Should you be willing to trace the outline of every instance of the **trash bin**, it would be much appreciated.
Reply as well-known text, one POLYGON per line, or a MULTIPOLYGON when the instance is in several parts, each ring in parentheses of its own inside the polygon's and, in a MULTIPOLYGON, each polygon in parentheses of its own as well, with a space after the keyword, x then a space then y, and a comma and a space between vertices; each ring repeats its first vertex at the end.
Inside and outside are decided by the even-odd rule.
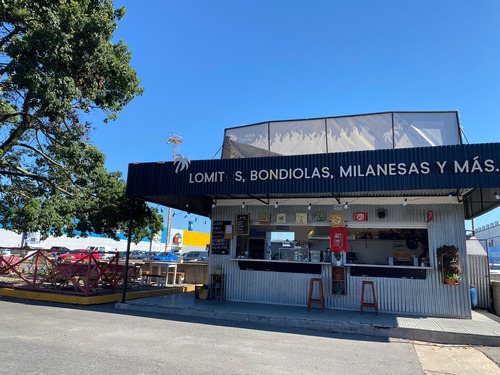
POLYGON ((471 306, 473 310, 477 305, 477 294, 476 290, 474 286, 472 286, 470 287, 471 301, 471 306))

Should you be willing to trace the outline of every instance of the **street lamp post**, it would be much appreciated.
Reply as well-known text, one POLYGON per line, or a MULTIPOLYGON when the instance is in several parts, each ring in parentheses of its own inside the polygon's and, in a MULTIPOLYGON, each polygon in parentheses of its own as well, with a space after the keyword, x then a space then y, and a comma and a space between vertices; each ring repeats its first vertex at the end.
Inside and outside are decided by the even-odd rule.
MULTIPOLYGON (((175 161, 175 158, 178 151, 177 146, 181 144, 183 142, 183 138, 181 133, 169 133, 169 135, 167 141, 168 144, 173 144, 174 149, 173 152, 173 161, 175 161)), ((169 207, 168 212, 167 225, 166 242, 165 247, 165 251, 168 252, 168 248, 170 240, 171 221, 172 209, 173 208, 169 207)))

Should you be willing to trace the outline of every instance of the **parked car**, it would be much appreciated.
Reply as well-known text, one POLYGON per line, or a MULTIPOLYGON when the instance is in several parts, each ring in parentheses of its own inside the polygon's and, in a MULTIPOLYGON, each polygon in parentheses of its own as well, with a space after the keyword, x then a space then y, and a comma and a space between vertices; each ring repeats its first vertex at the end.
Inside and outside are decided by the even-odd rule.
MULTIPOLYGON (((134 250, 130 251, 129 259, 144 260, 148 255, 149 254, 145 251, 139 250, 134 250)), ((125 255, 126 257, 126 252, 125 255)))
POLYGON ((79 260, 84 258, 90 255, 91 254, 93 255, 95 259, 101 259, 100 254, 97 252, 91 250, 85 249, 76 249, 78 250, 73 250, 67 253, 59 255, 57 259, 61 261, 68 260, 79 260))
POLYGON ((0 255, 3 256, 8 256, 15 255, 13 254, 11 249, 0 249, 0 255))
POLYGON ((166 261, 174 261, 179 260, 179 259, 176 253, 172 251, 170 252, 163 252, 153 258, 153 260, 166 261))
POLYGON ((209 255, 207 251, 191 251, 181 256, 184 262, 203 261, 208 261, 209 259, 209 255))
POLYGON ((154 257, 159 256, 162 252, 157 251, 155 252, 147 252, 147 256, 143 259, 146 260, 153 260, 154 257))
POLYGON ((51 250, 50 254, 51 252, 52 257, 57 258, 59 255, 70 252, 71 251, 70 249, 66 247, 56 246, 52 246, 50 250, 51 250))
POLYGON ((99 253, 101 259, 104 260, 110 260, 114 258, 117 252, 110 249, 105 246, 89 246, 88 245, 87 250, 95 251, 99 253))

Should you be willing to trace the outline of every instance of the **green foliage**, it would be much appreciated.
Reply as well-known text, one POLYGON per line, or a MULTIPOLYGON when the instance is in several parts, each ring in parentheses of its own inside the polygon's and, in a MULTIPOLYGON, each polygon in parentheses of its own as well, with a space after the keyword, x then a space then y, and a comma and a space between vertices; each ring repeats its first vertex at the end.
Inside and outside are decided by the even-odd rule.
POLYGON ((445 278, 460 282, 461 278, 461 266, 458 259, 459 255, 459 251, 456 246, 452 245, 443 245, 436 250, 437 255, 441 258, 442 263, 442 267, 445 278))
MULTIPOLYGON (((143 93, 137 74, 130 65, 131 53, 123 42, 111 42, 117 23, 125 14, 124 8, 114 10, 112 0, 52 1, 0 0, 0 222, 4 227, 18 232, 41 231, 43 236, 68 234, 73 236, 78 230, 84 236, 91 232, 114 237, 118 230, 127 230, 129 215, 129 201, 125 196, 125 184, 119 173, 108 173, 104 167, 105 156, 95 147, 89 144, 91 125, 81 118, 95 109, 105 112, 108 120, 116 119, 119 112, 136 96, 143 93)), ((156 210, 142 202, 136 205, 134 236, 137 241, 146 236, 152 236, 161 229, 162 219, 156 210)))
POLYGON ((461 281, 461 276, 458 274, 451 273, 447 273, 445 277, 448 279, 453 280, 458 283, 459 282, 461 281))
POLYGON ((334 252, 333 254, 336 260, 339 261, 340 261, 342 256, 340 252, 334 252))

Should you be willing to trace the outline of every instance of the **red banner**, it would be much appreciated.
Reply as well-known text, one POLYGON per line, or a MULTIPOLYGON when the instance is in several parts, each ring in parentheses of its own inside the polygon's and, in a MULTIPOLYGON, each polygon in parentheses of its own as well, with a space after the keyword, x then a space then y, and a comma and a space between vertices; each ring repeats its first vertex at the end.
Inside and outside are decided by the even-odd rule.
POLYGON ((330 227, 330 252, 347 252, 347 227, 330 227))

